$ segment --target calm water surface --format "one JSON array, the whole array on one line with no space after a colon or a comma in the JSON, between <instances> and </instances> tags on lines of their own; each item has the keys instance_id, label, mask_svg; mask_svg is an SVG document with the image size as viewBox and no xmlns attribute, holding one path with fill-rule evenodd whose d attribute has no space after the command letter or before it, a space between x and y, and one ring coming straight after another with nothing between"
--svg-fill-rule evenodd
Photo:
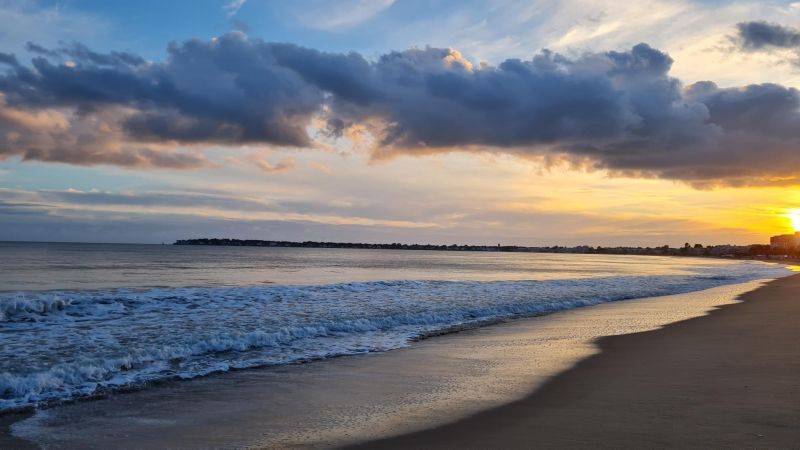
<instances>
[{"instance_id":1,"label":"calm water surface","mask_svg":"<svg viewBox=\"0 0 800 450\"><path fill-rule=\"evenodd\" d=\"M224 247L112 244L34 243L0 243L0 291L68 290L122 288L211 287L275 284L319 284L364 281L412 280L490 281L575 279L606 276L686 274L694 268L729 266L736 263L718 260L643 256L541 254L528 253L370 250L243 247Z\"/></svg>"}]
</instances>

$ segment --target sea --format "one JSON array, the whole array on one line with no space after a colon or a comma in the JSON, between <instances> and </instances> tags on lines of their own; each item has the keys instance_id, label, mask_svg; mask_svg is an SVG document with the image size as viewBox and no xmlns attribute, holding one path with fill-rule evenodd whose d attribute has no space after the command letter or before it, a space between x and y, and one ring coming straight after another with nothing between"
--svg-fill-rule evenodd
<instances>
[{"instance_id":1,"label":"sea","mask_svg":"<svg viewBox=\"0 0 800 450\"><path fill-rule=\"evenodd\" d=\"M307 363L340 356L389 351L408 346L420 338L517 318L540 315L609 302L693 292L729 284L777 278L792 273L785 266L754 261L645 256L483 252L186 246L158 245L0 242L0 412L53 404L122 390L146 388L160 381L188 379L237 369Z\"/></svg>"}]
</instances>

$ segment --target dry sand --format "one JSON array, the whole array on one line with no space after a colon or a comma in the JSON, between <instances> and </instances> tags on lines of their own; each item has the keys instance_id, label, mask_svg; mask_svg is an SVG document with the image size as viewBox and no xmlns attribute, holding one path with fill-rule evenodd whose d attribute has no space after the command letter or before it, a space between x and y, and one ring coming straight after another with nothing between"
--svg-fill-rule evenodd
<instances>
[{"instance_id":1,"label":"dry sand","mask_svg":"<svg viewBox=\"0 0 800 450\"><path fill-rule=\"evenodd\" d=\"M744 302L724 306L707 316L682 321L654 331L604 338L599 341L602 352L583 361L572 369L551 380L527 398L441 427L365 444L363 448L760 448L800 448L800 275L774 281L743 296Z\"/></svg>"}]
</instances>

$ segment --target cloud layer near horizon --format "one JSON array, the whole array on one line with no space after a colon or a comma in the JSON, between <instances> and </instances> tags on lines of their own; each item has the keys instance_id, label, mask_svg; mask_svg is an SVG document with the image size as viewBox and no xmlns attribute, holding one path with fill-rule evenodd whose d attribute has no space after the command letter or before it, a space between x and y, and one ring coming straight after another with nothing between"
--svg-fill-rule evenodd
<instances>
[{"instance_id":1,"label":"cloud layer near horizon","mask_svg":"<svg viewBox=\"0 0 800 450\"><path fill-rule=\"evenodd\" d=\"M28 65L9 53L0 55L0 156L84 165L111 164L129 167L186 169L209 166L201 151L204 146L262 146L313 147L309 132L321 119L331 136L352 136L355 130L366 130L374 139L373 158L452 151L489 151L547 157L623 175L668 178L702 185L800 184L800 95L797 90L776 84L759 84L723 89L708 80L685 87L668 73L673 61L668 55L643 43L621 52L588 53L574 59L544 50L529 60L509 59L495 66L484 64L474 66L453 49L425 48L388 53L371 62L358 53L327 53L290 44L270 43L233 32L208 41L194 40L170 45L165 62L151 62L125 52L97 53L79 44L53 50L29 44L33 57ZM748 48L759 48L752 38Z\"/></svg>"},{"instance_id":2,"label":"cloud layer near horizon","mask_svg":"<svg viewBox=\"0 0 800 450\"><path fill-rule=\"evenodd\" d=\"M399 208L374 200L365 200L359 204L332 204L326 201L317 201L256 198L215 191L179 191L113 192L66 190L21 190L0 188L0 235L12 240L41 240L41 236L56 240L94 242L169 242L182 238L216 236L243 238L266 236L280 240L327 240L381 242L454 243L458 242L495 243L502 235L502 242L524 245L584 244L603 245L619 245L620 239L635 245L680 244L686 239L699 240L703 233L713 232L715 244L731 238L747 239L748 233L733 227L712 224L679 214L672 216L616 212L561 210L528 207L517 211L499 203L482 208L450 202L445 210L422 199L412 208ZM536 235L543 229L552 230L548 239ZM455 212L459 219L452 221Z\"/></svg>"}]
</instances>

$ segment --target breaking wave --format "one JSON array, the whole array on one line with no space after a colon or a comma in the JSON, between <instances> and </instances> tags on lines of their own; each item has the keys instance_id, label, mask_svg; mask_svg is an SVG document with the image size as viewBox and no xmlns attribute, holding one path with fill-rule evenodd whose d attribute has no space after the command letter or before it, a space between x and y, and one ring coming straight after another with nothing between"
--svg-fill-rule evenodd
<instances>
[{"instance_id":1,"label":"breaking wave","mask_svg":"<svg viewBox=\"0 0 800 450\"><path fill-rule=\"evenodd\" d=\"M728 265L694 266L684 275L625 276L537 281L388 281L331 284L327 285L208 288L183 288L81 292L24 292L0 294L0 411L93 395L167 379L190 378L237 368L304 362L317 359L398 348L428 334L510 318L537 315L613 301L691 292L727 284L779 277L789 273L785 268L760 263L746 262Z\"/></svg>"}]
</instances>

